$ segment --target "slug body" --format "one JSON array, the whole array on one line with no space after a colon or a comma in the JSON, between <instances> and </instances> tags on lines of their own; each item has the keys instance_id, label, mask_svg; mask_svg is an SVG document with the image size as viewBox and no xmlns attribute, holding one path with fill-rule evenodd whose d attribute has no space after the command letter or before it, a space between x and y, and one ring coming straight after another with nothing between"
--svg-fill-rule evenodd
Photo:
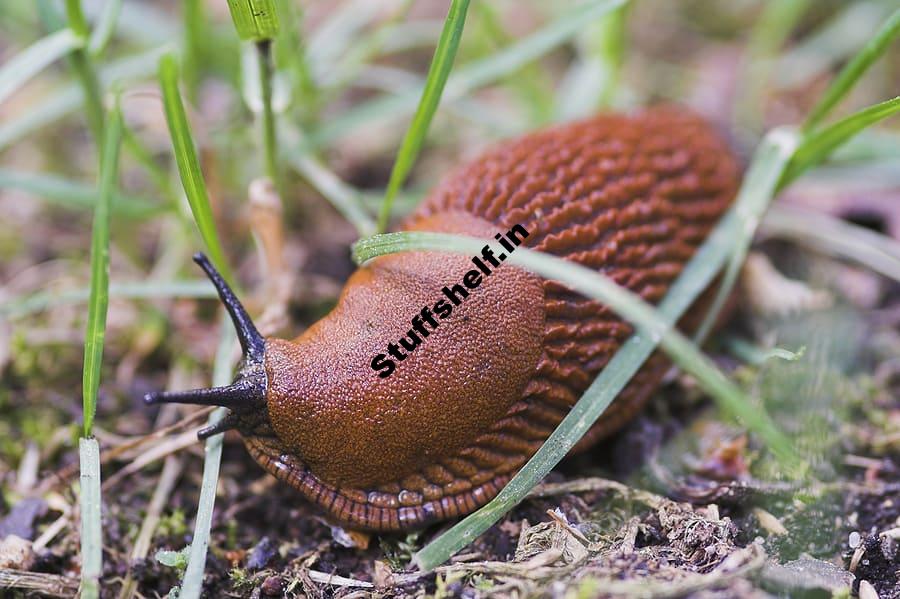
<instances>
[{"instance_id":1,"label":"slug body","mask_svg":"<svg viewBox=\"0 0 900 599\"><path fill-rule=\"evenodd\" d=\"M226 404L233 412L204 436L237 427L251 455L268 471L293 486L335 520L352 528L385 531L403 530L472 512L490 500L546 439L633 330L603 305L513 266L500 266L384 379L369 364L387 343L411 333L409 317L432 303L443 286L460 280L472 267L471 257L435 252L414 252L379 257L356 271L348 281L333 311L294 340L261 339L227 288L219 287L239 329L251 327L244 342L245 367L232 387L183 393L155 394L147 400ZM406 222L403 229L459 233L491 240L520 223L529 233L523 246L557 255L600 272L657 304L732 200L740 172L727 146L699 118L672 108L649 110L635 116L607 115L542 131L502 144L444 181ZM660 354L654 355L579 444L581 449L618 429L645 404L668 365Z\"/></svg>"}]
</instances>

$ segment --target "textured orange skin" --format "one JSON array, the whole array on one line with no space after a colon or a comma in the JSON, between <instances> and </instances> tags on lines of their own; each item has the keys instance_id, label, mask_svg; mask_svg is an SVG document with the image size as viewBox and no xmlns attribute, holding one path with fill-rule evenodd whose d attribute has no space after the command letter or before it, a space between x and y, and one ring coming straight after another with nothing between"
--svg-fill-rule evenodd
<instances>
[{"instance_id":1,"label":"textured orange skin","mask_svg":"<svg viewBox=\"0 0 900 599\"><path fill-rule=\"evenodd\" d=\"M382 257L359 269L348 282L335 309L293 342L271 339L266 342L267 402L273 434L244 437L250 453L267 470L296 488L340 523L363 530L401 530L468 513L489 501L541 445L632 330L603 305L510 266L501 266L385 380L369 368L370 359L409 330L409 317L439 299L441 286L458 282L472 266L469 257L441 253L419 252ZM405 229L457 232L489 239L519 223L531 233L524 245L592 267L656 304L734 197L740 171L729 149L700 118L674 109L652 109L636 116L607 115L538 132L496 147L443 182L407 222ZM668 365L660 354L654 355L579 444L580 449L617 430L645 404Z\"/></svg>"}]
</instances>

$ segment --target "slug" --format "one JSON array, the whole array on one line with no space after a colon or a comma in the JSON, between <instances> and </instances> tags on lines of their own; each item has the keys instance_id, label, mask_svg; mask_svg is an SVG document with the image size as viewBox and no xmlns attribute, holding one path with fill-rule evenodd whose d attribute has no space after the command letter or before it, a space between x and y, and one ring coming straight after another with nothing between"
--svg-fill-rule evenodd
<instances>
[{"instance_id":1,"label":"slug","mask_svg":"<svg viewBox=\"0 0 900 599\"><path fill-rule=\"evenodd\" d=\"M228 416L198 434L202 438L237 428L250 454L264 469L296 489L338 523L358 530L399 531L470 513L489 501L536 451L633 330L599 302L587 300L563 286L512 266L500 266L426 338L383 378L372 360L410 329L409 317L432 305L444 285L459 281L472 267L472 258L439 252L411 252L380 257L359 268L348 280L333 311L294 340L263 339L226 283L202 255L194 257L214 283L239 332L245 360L235 381L228 387L148 394L147 403L175 402L229 407ZM520 224L527 232L523 245L593 268L656 304L662 297L735 196L740 170L728 147L703 120L681 109L654 108L632 116L609 114L536 132L498 145L442 182L405 223L403 229L467 234L490 240ZM663 355L655 354L575 448L580 450L617 430L642 408L669 365Z\"/></svg>"}]
</instances>

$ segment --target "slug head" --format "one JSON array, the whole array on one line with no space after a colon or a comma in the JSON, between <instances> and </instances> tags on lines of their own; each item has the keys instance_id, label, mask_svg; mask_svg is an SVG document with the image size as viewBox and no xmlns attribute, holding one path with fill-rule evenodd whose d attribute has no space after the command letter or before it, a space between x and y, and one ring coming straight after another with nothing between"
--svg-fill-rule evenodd
<instances>
[{"instance_id":1,"label":"slug head","mask_svg":"<svg viewBox=\"0 0 900 599\"><path fill-rule=\"evenodd\" d=\"M265 341L256 328L245 309L225 280L203 253L196 253L193 260L202 268L216 288L220 298L227 310L236 329L243 352L243 360L237 376L233 383L227 386L184 391L148 393L144 399L146 404L177 403L228 407L232 411L218 423L200 430L197 437L204 439L231 429L250 431L268 422L266 402L267 378L265 368Z\"/></svg>"}]
</instances>

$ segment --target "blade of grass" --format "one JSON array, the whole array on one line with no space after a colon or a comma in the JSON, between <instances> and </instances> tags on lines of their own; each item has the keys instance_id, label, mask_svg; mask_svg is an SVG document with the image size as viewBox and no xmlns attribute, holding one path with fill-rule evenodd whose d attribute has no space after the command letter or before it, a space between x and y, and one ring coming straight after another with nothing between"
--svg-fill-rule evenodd
<instances>
[{"instance_id":1,"label":"blade of grass","mask_svg":"<svg viewBox=\"0 0 900 599\"><path fill-rule=\"evenodd\" d=\"M105 112L100 82L91 59L86 50L83 43L81 47L73 51L70 56L71 67L80 83L84 94L86 111L85 116L90 130L98 146L98 151L103 151L99 144L103 138ZM81 8L81 0L65 0L66 12L69 25L76 35L86 43L89 33L88 26Z\"/></svg>"},{"instance_id":2,"label":"blade of grass","mask_svg":"<svg viewBox=\"0 0 900 599\"><path fill-rule=\"evenodd\" d=\"M830 255L850 259L887 277L900 281L900 243L889 237L820 212L782 204L775 204L767 212L761 228L765 234L792 240Z\"/></svg>"},{"instance_id":3,"label":"blade of grass","mask_svg":"<svg viewBox=\"0 0 900 599\"><path fill-rule=\"evenodd\" d=\"M464 27L470 0L452 0L441 35L434 53L418 107L396 157L391 173L385 197L380 210L377 225L379 231L385 231L389 220L394 199L407 177L419 153L440 100L455 59Z\"/></svg>"},{"instance_id":4,"label":"blade of grass","mask_svg":"<svg viewBox=\"0 0 900 599\"><path fill-rule=\"evenodd\" d=\"M279 28L278 13L274 0L227 0L233 22L239 36L243 40L270 40L276 36Z\"/></svg>"},{"instance_id":5,"label":"blade of grass","mask_svg":"<svg viewBox=\"0 0 900 599\"><path fill-rule=\"evenodd\" d=\"M319 90L313 76L307 57L307 50L305 39L302 35L305 12L298 4L291 2L279 2L276 6L279 12L279 22L285 25L279 29L279 34L275 41L274 55L276 59L276 66L288 75L293 92L293 100L292 105L300 110L300 120L305 126L318 115L320 104Z\"/></svg>"},{"instance_id":6,"label":"blade of grass","mask_svg":"<svg viewBox=\"0 0 900 599\"><path fill-rule=\"evenodd\" d=\"M97 401L105 334L109 283L109 223L110 205L118 177L118 165L122 131L122 116L117 103L112 110L101 148L99 197L95 210L91 242L91 283L85 339L83 377L83 402L84 436L79 443L81 475L81 598L93 599L99 596L99 578L102 573L102 541L101 536L99 447L92 435L92 427Z\"/></svg>"},{"instance_id":7,"label":"blade of grass","mask_svg":"<svg viewBox=\"0 0 900 599\"><path fill-rule=\"evenodd\" d=\"M849 140L829 157L828 162L832 165L842 166L854 164L862 166L866 163L895 159L900 159L900 131L893 131L885 129L870 129Z\"/></svg>"},{"instance_id":8,"label":"blade of grass","mask_svg":"<svg viewBox=\"0 0 900 599\"><path fill-rule=\"evenodd\" d=\"M553 88L554 82L541 64L535 61L510 74L503 82L519 96L521 104L527 109L529 122L535 126L548 122L552 114L554 98L546 91ZM478 43L480 47L477 56L481 58L487 57L498 50L515 42L516 37L507 31L505 14L501 5L487 2L476 2L473 7L476 13L469 33L470 37L469 48Z\"/></svg>"},{"instance_id":9,"label":"blade of grass","mask_svg":"<svg viewBox=\"0 0 900 599\"><path fill-rule=\"evenodd\" d=\"M829 126L807 135L795 154L779 185L780 189L786 186L811 167L824 161L835 149L866 128L879 121L889 117L900 111L900 96L868 107Z\"/></svg>"},{"instance_id":10,"label":"blade of grass","mask_svg":"<svg viewBox=\"0 0 900 599\"><path fill-rule=\"evenodd\" d=\"M273 77L272 46L271 40L260 40L255 44L259 67L259 80L263 110L262 111L262 143L266 173L281 196L282 191L278 162L278 145L275 118L272 102Z\"/></svg>"},{"instance_id":11,"label":"blade of grass","mask_svg":"<svg viewBox=\"0 0 900 599\"><path fill-rule=\"evenodd\" d=\"M84 354L83 385L84 437L91 437L99 383L105 333L109 280L109 232L110 206L117 183L119 154L122 134L122 118L120 109L116 106L110 115L109 127L102 144L98 198L95 208L91 242L91 283Z\"/></svg>"},{"instance_id":12,"label":"blade of grass","mask_svg":"<svg viewBox=\"0 0 900 599\"><path fill-rule=\"evenodd\" d=\"M84 104L84 93L79 83L71 83L45 94L45 100L33 104L26 113L16 115L7 122L0 125L0 152L31 134L80 109ZM109 85L115 82L120 84L152 75L156 69L159 57L165 51L165 47L160 47L113 62L99 73L101 85Z\"/></svg>"},{"instance_id":13,"label":"blade of grass","mask_svg":"<svg viewBox=\"0 0 900 599\"><path fill-rule=\"evenodd\" d=\"M850 91L859 79L876 60L881 57L889 46L900 34L900 9L896 9L866 44L844 67L810 112L803 126L804 131L812 131L828 114Z\"/></svg>"},{"instance_id":14,"label":"blade of grass","mask_svg":"<svg viewBox=\"0 0 900 599\"><path fill-rule=\"evenodd\" d=\"M443 20L406 21L414 0L401 0L388 16L357 36L341 55L335 59L334 66L321 74L318 84L332 95L339 92L356 80L363 67L371 66L388 55L421 47L434 47L443 29Z\"/></svg>"},{"instance_id":15,"label":"blade of grass","mask_svg":"<svg viewBox=\"0 0 900 599\"><path fill-rule=\"evenodd\" d=\"M806 135L797 147L797 138L783 129L775 129L767 135L756 152L767 152L772 149L775 135L783 139L780 160L786 161L786 167L778 171L780 178L776 183L770 180L763 182L768 189L757 190L742 187L742 192L753 193L753 201L744 204L739 196L738 205L746 205L745 226L740 232L726 271L716 296L703 322L694 337L699 344L704 340L734 287L758 226L774 193L783 188L807 170L825 160L829 154L852 137L870 125L900 111L900 97L863 110L818 132ZM759 163L755 160L750 169ZM787 140L793 138L788 148ZM748 172L748 179L753 174Z\"/></svg>"},{"instance_id":16,"label":"blade of grass","mask_svg":"<svg viewBox=\"0 0 900 599\"><path fill-rule=\"evenodd\" d=\"M695 341L701 344L710 331L733 288L745 260L757 228L762 217L774 196L779 181L796 150L799 137L791 131L781 128L770 131L763 139L757 149L735 202L737 214L742 223L733 244L726 271L712 304L694 336Z\"/></svg>"},{"instance_id":17,"label":"blade of grass","mask_svg":"<svg viewBox=\"0 0 900 599\"><path fill-rule=\"evenodd\" d=\"M322 82L331 71L339 58L344 55L351 43L359 37L361 31L375 19L384 6L370 0L351 0L341 4L311 33L307 49L307 60L316 81Z\"/></svg>"},{"instance_id":18,"label":"blade of grass","mask_svg":"<svg viewBox=\"0 0 900 599\"><path fill-rule=\"evenodd\" d=\"M0 105L34 76L48 66L83 45L83 40L69 28L64 28L50 34L39 40L18 54L6 63L0 70Z\"/></svg>"},{"instance_id":19,"label":"blade of grass","mask_svg":"<svg viewBox=\"0 0 900 599\"><path fill-rule=\"evenodd\" d=\"M80 0L65 0L66 15L71 29L81 38L86 39L89 34L89 28L83 13Z\"/></svg>"},{"instance_id":20,"label":"blade of grass","mask_svg":"<svg viewBox=\"0 0 900 599\"><path fill-rule=\"evenodd\" d=\"M855 2L844 2L836 5L837 10L831 17L776 58L777 63L774 69L772 85L778 90L794 89L809 85L852 56L872 39L872 32L878 29L896 8L892 0L859 0Z\"/></svg>"},{"instance_id":21,"label":"blade of grass","mask_svg":"<svg viewBox=\"0 0 900 599\"><path fill-rule=\"evenodd\" d=\"M122 0L106 0L102 11L91 35L88 45L88 50L91 55L96 57L102 54L114 34L118 20L122 7Z\"/></svg>"},{"instance_id":22,"label":"blade of grass","mask_svg":"<svg viewBox=\"0 0 900 599\"><path fill-rule=\"evenodd\" d=\"M168 52L159 59L159 78L162 91L166 118L182 183L198 229L214 264L228 281L232 281L231 273L218 237L206 187L187 117L178 87L178 65L174 55Z\"/></svg>"},{"instance_id":23,"label":"blade of grass","mask_svg":"<svg viewBox=\"0 0 900 599\"><path fill-rule=\"evenodd\" d=\"M454 101L483 86L514 72L526 64L542 56L568 40L588 23L625 4L628 0L591 0L573 8L551 23L490 57L459 68L448 80L444 95L444 102ZM309 140L316 146L324 145L370 121L376 120L388 120L408 113L415 109L421 90L411 90L403 94L378 98L346 112L342 117L331 121L314 132Z\"/></svg>"},{"instance_id":24,"label":"blade of grass","mask_svg":"<svg viewBox=\"0 0 900 599\"><path fill-rule=\"evenodd\" d=\"M0 169L0 189L14 189L26 192L48 202L54 203L64 207L82 209L95 206L98 198L95 187L43 173L32 173ZM143 198L114 192L111 210L113 214L140 219L158 215L166 211L164 206L156 205Z\"/></svg>"},{"instance_id":25,"label":"blade of grass","mask_svg":"<svg viewBox=\"0 0 900 599\"><path fill-rule=\"evenodd\" d=\"M216 290L208 280L175 280L173 281L150 281L111 283L109 287L109 298L114 299L135 299L142 300L162 298L217 298ZM91 293L89 288L62 291L40 292L22 297L13 298L0 305L0 315L11 320L24 317L41 311L63 305L79 304L86 301Z\"/></svg>"},{"instance_id":26,"label":"blade of grass","mask_svg":"<svg viewBox=\"0 0 900 599\"><path fill-rule=\"evenodd\" d=\"M706 337L734 286L752 241L753 236L774 192L783 188L810 168L822 162L836 149L868 126L897 112L900 108L900 97L869 107L826 128L815 131L811 130L852 88L867 68L883 53L887 46L900 32L900 9L853 58L829 88L808 118L798 145L795 137L788 154L782 154L782 159L790 159L785 168L779 170L780 176L773 189L757 195L760 201L748 203L747 218L722 282L711 307L694 337L699 343ZM801 1L794 7L771 7L769 12L776 16L784 10L805 10L805 4ZM767 134L767 140L774 134L781 135L778 129ZM757 151L766 151L765 140ZM742 188L742 192L752 190Z\"/></svg>"},{"instance_id":27,"label":"blade of grass","mask_svg":"<svg viewBox=\"0 0 900 599\"><path fill-rule=\"evenodd\" d=\"M341 215L354 225L361 237L373 234L376 228L374 220L363 204L359 192L344 182L310 153L300 132L289 127L284 127L287 151L281 156L291 166L317 191L330 202Z\"/></svg>"},{"instance_id":28,"label":"blade of grass","mask_svg":"<svg viewBox=\"0 0 900 599\"><path fill-rule=\"evenodd\" d=\"M203 580L220 466L224 435L219 434L211 437L205 442L205 451L203 475L193 536L190 548L188 563L178 597L182 599L199 599L202 589ZM228 384L232 376L232 353L237 340L229 318L223 314L221 326L220 340L217 350L212 381L213 386L223 386ZM210 415L208 424L213 425L223 418L228 411L224 408L219 408Z\"/></svg>"},{"instance_id":29,"label":"blade of grass","mask_svg":"<svg viewBox=\"0 0 900 599\"><path fill-rule=\"evenodd\" d=\"M183 74L187 96L191 102L196 102L200 75L199 75L205 36L208 32L207 28L204 2L200 0L183 0L181 15L184 23Z\"/></svg>"},{"instance_id":30,"label":"blade of grass","mask_svg":"<svg viewBox=\"0 0 900 599\"><path fill-rule=\"evenodd\" d=\"M100 454L98 442L93 438L79 438L80 480L80 509L81 525L80 529L81 543L81 583L79 596L84 599L95 599L99 597L99 578L102 573L101 489Z\"/></svg>"}]
</instances>

